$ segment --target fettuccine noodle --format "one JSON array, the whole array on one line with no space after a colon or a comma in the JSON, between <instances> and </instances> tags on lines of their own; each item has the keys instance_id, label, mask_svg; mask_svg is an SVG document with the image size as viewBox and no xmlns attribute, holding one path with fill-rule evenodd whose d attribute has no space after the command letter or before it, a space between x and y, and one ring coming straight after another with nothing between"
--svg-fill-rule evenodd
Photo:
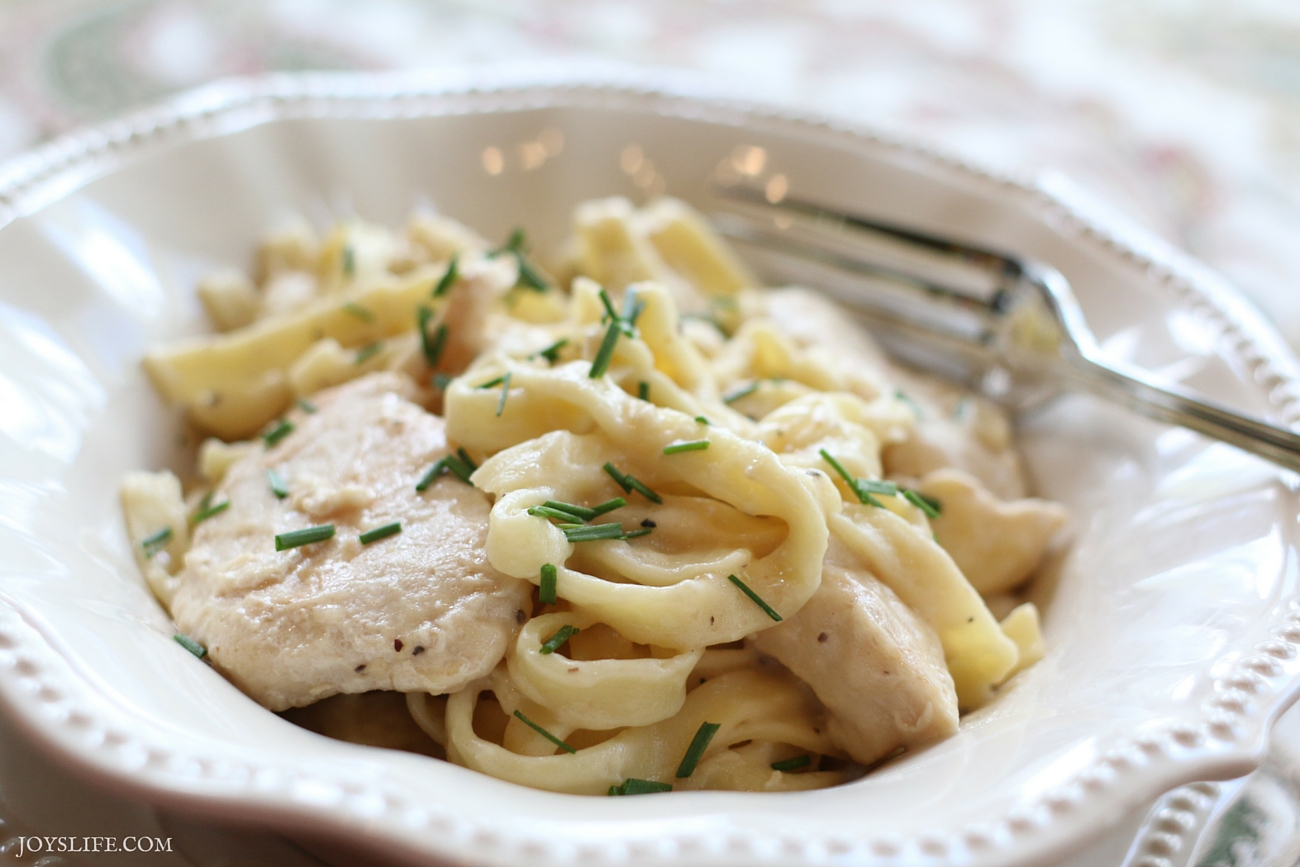
<instances>
[{"instance_id":1,"label":"fettuccine noodle","mask_svg":"<svg viewBox=\"0 0 1300 867\"><path fill-rule=\"evenodd\" d=\"M1016 456L996 408L937 383L895 369L827 302L803 290L764 290L688 205L667 199L638 210L620 199L580 206L570 244L543 270L518 237L497 250L454 220L422 214L403 236L354 221L321 237L299 224L263 244L256 281L223 273L199 292L221 333L154 350L144 362L159 391L207 435L196 480L184 486L170 473L132 473L122 485L128 528L146 579L192 645L257 701L335 735L369 741L357 711L326 713L330 695L393 689L407 693L403 730L428 739L426 751L503 780L558 792L598 795L681 789L800 790L847 782L870 766L952 734L960 712L977 711L1044 652L1036 610L1018 596L1065 518L1057 505L1024 498Z\"/></svg>"}]
</instances>

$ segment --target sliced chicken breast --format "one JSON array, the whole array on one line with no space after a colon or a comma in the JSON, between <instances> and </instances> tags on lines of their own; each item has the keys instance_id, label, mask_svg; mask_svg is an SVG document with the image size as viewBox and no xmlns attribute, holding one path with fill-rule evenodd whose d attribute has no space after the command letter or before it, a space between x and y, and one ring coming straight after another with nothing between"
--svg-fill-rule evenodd
<instances>
[{"instance_id":1,"label":"sliced chicken breast","mask_svg":"<svg viewBox=\"0 0 1300 867\"><path fill-rule=\"evenodd\" d=\"M947 738L958 729L957 695L935 632L832 539L819 589L796 615L751 637L750 645L778 660L808 684L830 713L829 732L834 742L857 761L869 765L900 747L911 747Z\"/></svg>"},{"instance_id":2,"label":"sliced chicken breast","mask_svg":"<svg viewBox=\"0 0 1300 867\"><path fill-rule=\"evenodd\" d=\"M229 467L213 496L214 504L229 498L230 507L196 526L172 609L178 628L207 647L214 666L250 696L272 710L301 706L333 694L383 690L451 692L492 671L530 609L530 584L495 572L484 554L489 508L487 496L453 476L443 476L421 493L414 488L428 468L449 450L442 420L413 403L414 385L403 375L380 372L314 395L317 412L293 414L294 430L273 446L254 448ZM333 523L336 535L321 542L276 552L276 534ZM401 532L363 546L360 533L400 520ZM279 499L267 480L269 469L281 475L289 493Z\"/></svg>"}]
</instances>

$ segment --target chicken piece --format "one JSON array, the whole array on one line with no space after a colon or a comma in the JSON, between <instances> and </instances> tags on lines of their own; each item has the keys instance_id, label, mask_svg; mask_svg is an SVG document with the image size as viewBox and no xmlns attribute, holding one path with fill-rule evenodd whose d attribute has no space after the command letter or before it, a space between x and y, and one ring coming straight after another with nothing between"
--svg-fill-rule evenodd
<instances>
[{"instance_id":1,"label":"chicken piece","mask_svg":"<svg viewBox=\"0 0 1300 867\"><path fill-rule=\"evenodd\" d=\"M1008 592L1027 580L1037 568L1053 537L1064 525L1069 515L1059 504L1039 499L1025 499L1006 502L995 497L974 476L956 469L944 469L927 474L918 487L919 492L938 501L942 512L930 522L939 542L979 593L985 596Z\"/></svg>"},{"instance_id":2,"label":"chicken piece","mask_svg":"<svg viewBox=\"0 0 1300 867\"><path fill-rule=\"evenodd\" d=\"M494 571L484 553L490 504L481 492L447 475L419 494L414 487L431 464L449 451L442 421L409 401L416 389L405 376L379 372L315 396L316 413L293 413L294 431L274 446L256 448L229 466L211 501L229 500L231 506L197 526L172 609L178 628L207 647L214 665L247 694L273 711L305 705L332 694L384 690L451 692L494 669L530 608L530 584ZM331 523L337 530L330 540L276 552L275 534ZM402 532L363 546L358 533L400 520ZM282 475L289 493L279 500L268 483L268 469Z\"/></svg>"},{"instance_id":3,"label":"chicken piece","mask_svg":"<svg viewBox=\"0 0 1300 867\"><path fill-rule=\"evenodd\" d=\"M957 696L937 634L833 539L824 563L821 586L799 612L787 620L750 638L749 645L781 662L809 685L830 713L829 733L833 741L857 761L869 765L900 747L912 747L943 739L956 732L958 723Z\"/></svg>"}]
</instances>

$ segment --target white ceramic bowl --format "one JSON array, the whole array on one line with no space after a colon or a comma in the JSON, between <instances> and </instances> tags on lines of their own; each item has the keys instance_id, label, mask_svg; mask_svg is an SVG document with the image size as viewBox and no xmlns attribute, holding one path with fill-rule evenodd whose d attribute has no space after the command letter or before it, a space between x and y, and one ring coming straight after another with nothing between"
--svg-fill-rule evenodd
<instances>
[{"instance_id":1,"label":"white ceramic bowl","mask_svg":"<svg viewBox=\"0 0 1300 867\"><path fill-rule=\"evenodd\" d=\"M959 735L843 788L793 794L692 793L630 799L585 799L524 789L432 759L329 741L271 716L171 641L169 620L144 588L124 536L115 490L121 472L178 461L176 419L159 405L137 363L149 343L202 328L194 281L212 267L245 263L257 237L284 215L346 209L394 225L426 199L495 238L521 222L541 244L563 235L572 205L587 197L640 192L619 159L635 143L674 195L700 201L717 166L740 146L763 148L763 176L781 172L799 195L1013 249L1054 263L1070 280L1107 350L1250 410L1293 421L1299 416L1297 366L1272 331L1209 271L1139 231L1086 214L1043 185L1007 178L854 128L635 82L532 81L508 76L491 83L316 75L214 85L142 115L56 141L0 170L0 667L0 696L20 727L59 757L127 793L194 810L335 836L376 853L447 863L538 864L1045 864L1077 848L1120 817L1181 782L1241 775L1258 763L1270 723L1295 694L1299 673L1295 486L1267 464L1084 398L1066 398L1020 425L1039 491L1071 507L1078 532L1045 619L1050 654L989 707L965 719ZM556 139L564 146L527 169L519 148Z\"/></svg>"}]
</instances>

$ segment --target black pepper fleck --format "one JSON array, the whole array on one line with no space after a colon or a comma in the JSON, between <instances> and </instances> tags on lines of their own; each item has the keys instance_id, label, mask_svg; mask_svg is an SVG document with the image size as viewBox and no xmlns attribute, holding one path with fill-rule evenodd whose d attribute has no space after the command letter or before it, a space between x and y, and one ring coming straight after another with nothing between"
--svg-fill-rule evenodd
<instances>
[{"instance_id":1,"label":"black pepper fleck","mask_svg":"<svg viewBox=\"0 0 1300 867\"><path fill-rule=\"evenodd\" d=\"M715 621L715 617L714 616L710 616L710 626L714 625Z\"/></svg>"},{"instance_id":2,"label":"black pepper fleck","mask_svg":"<svg viewBox=\"0 0 1300 867\"><path fill-rule=\"evenodd\" d=\"M639 523L643 528L653 528L657 527L656 522L648 518Z\"/></svg>"},{"instance_id":3,"label":"black pepper fleck","mask_svg":"<svg viewBox=\"0 0 1300 867\"><path fill-rule=\"evenodd\" d=\"M828 639L828 633L822 631L817 638L818 643L825 643Z\"/></svg>"},{"instance_id":4,"label":"black pepper fleck","mask_svg":"<svg viewBox=\"0 0 1300 867\"><path fill-rule=\"evenodd\" d=\"M422 654L426 649L422 646L417 646L412 650L412 655L415 656Z\"/></svg>"},{"instance_id":5,"label":"black pepper fleck","mask_svg":"<svg viewBox=\"0 0 1300 867\"><path fill-rule=\"evenodd\" d=\"M971 617L968 618L968 622L972 622L973 623L975 619L972 615Z\"/></svg>"},{"instance_id":6,"label":"black pepper fleck","mask_svg":"<svg viewBox=\"0 0 1300 867\"><path fill-rule=\"evenodd\" d=\"M400 652L403 648L403 641L399 638L394 639L394 651Z\"/></svg>"},{"instance_id":7,"label":"black pepper fleck","mask_svg":"<svg viewBox=\"0 0 1300 867\"><path fill-rule=\"evenodd\" d=\"M522 609L518 609L515 618L517 623L521 625L525 623L527 619L526 613Z\"/></svg>"},{"instance_id":8,"label":"black pepper fleck","mask_svg":"<svg viewBox=\"0 0 1300 867\"><path fill-rule=\"evenodd\" d=\"M361 664L355 667L354 672L359 673L363 672L366 668L366 664Z\"/></svg>"}]
</instances>

